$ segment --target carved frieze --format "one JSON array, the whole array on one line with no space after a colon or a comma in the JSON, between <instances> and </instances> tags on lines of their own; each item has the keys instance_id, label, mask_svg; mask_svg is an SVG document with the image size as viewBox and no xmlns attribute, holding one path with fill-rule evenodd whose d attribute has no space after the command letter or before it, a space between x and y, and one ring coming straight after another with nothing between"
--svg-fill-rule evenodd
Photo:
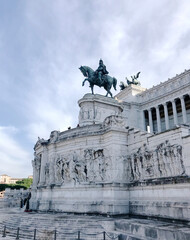
<instances>
[{"instance_id":1,"label":"carved frieze","mask_svg":"<svg viewBox=\"0 0 190 240\"><path fill-rule=\"evenodd\" d=\"M116 115L113 115L106 117L104 121L102 126L105 128L108 127L112 126L124 128L126 125L126 124L123 117Z\"/></svg>"},{"instance_id":2,"label":"carved frieze","mask_svg":"<svg viewBox=\"0 0 190 240\"><path fill-rule=\"evenodd\" d=\"M83 120L92 120L93 118L93 114L92 109L83 107L81 107L79 115L79 119L80 121Z\"/></svg>"},{"instance_id":3,"label":"carved frieze","mask_svg":"<svg viewBox=\"0 0 190 240\"><path fill-rule=\"evenodd\" d=\"M128 168L128 173L130 181L136 181L148 179L152 178L169 177L183 175L185 174L185 168L183 162L182 150L182 146L181 145L173 144L175 145L170 145L169 141L165 141L165 142L160 144L153 150L149 150L146 144L143 145L143 147L138 149L138 151L128 156L128 162L127 160Z\"/></svg>"},{"instance_id":4,"label":"carved frieze","mask_svg":"<svg viewBox=\"0 0 190 240\"><path fill-rule=\"evenodd\" d=\"M45 184L48 185L55 184L60 185L64 185L70 183L77 184L75 183L90 182L99 182L105 180L106 172L106 167L108 166L108 162L106 163L103 149L85 149L81 155L80 152L75 151L71 153L60 155L62 154L56 154L49 157L49 162L45 164L44 170L45 180ZM39 168L36 168L33 163L35 173L39 176Z\"/></svg>"},{"instance_id":5,"label":"carved frieze","mask_svg":"<svg viewBox=\"0 0 190 240\"><path fill-rule=\"evenodd\" d=\"M87 180L90 181L103 181L105 178L105 161L103 149L94 150L92 149L86 149L84 152L85 161L86 161Z\"/></svg>"}]
</instances>

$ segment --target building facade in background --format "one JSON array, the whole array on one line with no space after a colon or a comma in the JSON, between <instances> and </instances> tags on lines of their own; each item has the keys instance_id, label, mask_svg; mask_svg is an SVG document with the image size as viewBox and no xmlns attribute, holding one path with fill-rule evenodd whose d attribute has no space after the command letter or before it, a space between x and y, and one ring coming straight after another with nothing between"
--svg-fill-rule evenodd
<instances>
[{"instance_id":1,"label":"building facade in background","mask_svg":"<svg viewBox=\"0 0 190 240\"><path fill-rule=\"evenodd\" d=\"M21 181L25 178L13 178L9 176L6 174L2 174L0 177L0 184L14 184L18 181ZM33 178L32 174L31 176L28 176L28 178Z\"/></svg>"},{"instance_id":2,"label":"building facade in background","mask_svg":"<svg viewBox=\"0 0 190 240\"><path fill-rule=\"evenodd\" d=\"M146 89L139 86L132 85L122 91L116 96L118 100L123 102L126 114L124 115L128 117L128 125L133 126L152 133L159 133L173 128L178 125L190 124L190 70L188 70L167 81L160 84L149 89Z\"/></svg>"}]
</instances>

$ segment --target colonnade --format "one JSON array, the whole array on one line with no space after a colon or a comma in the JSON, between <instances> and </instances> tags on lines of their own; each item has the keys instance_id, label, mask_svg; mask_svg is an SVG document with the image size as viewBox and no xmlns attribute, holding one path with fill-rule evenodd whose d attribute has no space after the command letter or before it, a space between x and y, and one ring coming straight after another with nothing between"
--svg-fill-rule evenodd
<instances>
[{"instance_id":1,"label":"colonnade","mask_svg":"<svg viewBox=\"0 0 190 240\"><path fill-rule=\"evenodd\" d=\"M150 108L148 109L144 109L142 112L142 116L143 130L147 130L146 120L148 120L148 124L148 125L150 128L150 132L152 133L154 132L153 125L152 110L155 109L156 111L156 112L157 132L161 132L161 119L160 112L160 108L162 105L164 109L164 113L165 129L167 130L171 128L169 121L168 106L169 103L173 104L172 105L173 117L174 125L178 125L178 118L176 106L176 100L180 99L182 113L183 123L183 124L187 124L187 112L186 108L185 99L184 99L186 95L184 95L180 97L164 103L158 105ZM146 114L148 117L148 119L146 118L145 120L145 113L146 113L148 112L148 114Z\"/></svg>"}]
</instances>

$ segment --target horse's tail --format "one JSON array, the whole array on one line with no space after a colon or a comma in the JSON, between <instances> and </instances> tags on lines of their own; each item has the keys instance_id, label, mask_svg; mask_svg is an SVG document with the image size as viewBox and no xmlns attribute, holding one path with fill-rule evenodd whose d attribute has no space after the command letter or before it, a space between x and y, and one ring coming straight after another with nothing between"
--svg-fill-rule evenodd
<instances>
[{"instance_id":1,"label":"horse's tail","mask_svg":"<svg viewBox=\"0 0 190 240\"><path fill-rule=\"evenodd\" d=\"M116 88L117 82L117 80L114 76L113 78L113 86L115 90L117 90Z\"/></svg>"}]
</instances>

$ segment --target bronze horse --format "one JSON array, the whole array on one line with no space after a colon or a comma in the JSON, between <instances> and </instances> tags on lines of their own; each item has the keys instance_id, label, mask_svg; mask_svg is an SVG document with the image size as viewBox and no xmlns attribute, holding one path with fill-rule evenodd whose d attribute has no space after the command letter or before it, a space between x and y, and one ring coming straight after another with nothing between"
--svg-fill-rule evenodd
<instances>
[{"instance_id":1,"label":"bronze horse","mask_svg":"<svg viewBox=\"0 0 190 240\"><path fill-rule=\"evenodd\" d=\"M82 66L79 68L85 77L86 77L82 83L82 85L83 87L86 81L88 81L89 82L92 93L93 95L94 93L93 89L94 85L96 85L100 87L104 87L104 88L107 92L106 96L108 96L109 93L112 98L112 94L110 90L112 86L113 86L116 91L117 79L108 75L103 75L102 80L104 81L100 82L100 80L98 78L97 72L90 68L91 67L86 66Z\"/></svg>"}]
</instances>

